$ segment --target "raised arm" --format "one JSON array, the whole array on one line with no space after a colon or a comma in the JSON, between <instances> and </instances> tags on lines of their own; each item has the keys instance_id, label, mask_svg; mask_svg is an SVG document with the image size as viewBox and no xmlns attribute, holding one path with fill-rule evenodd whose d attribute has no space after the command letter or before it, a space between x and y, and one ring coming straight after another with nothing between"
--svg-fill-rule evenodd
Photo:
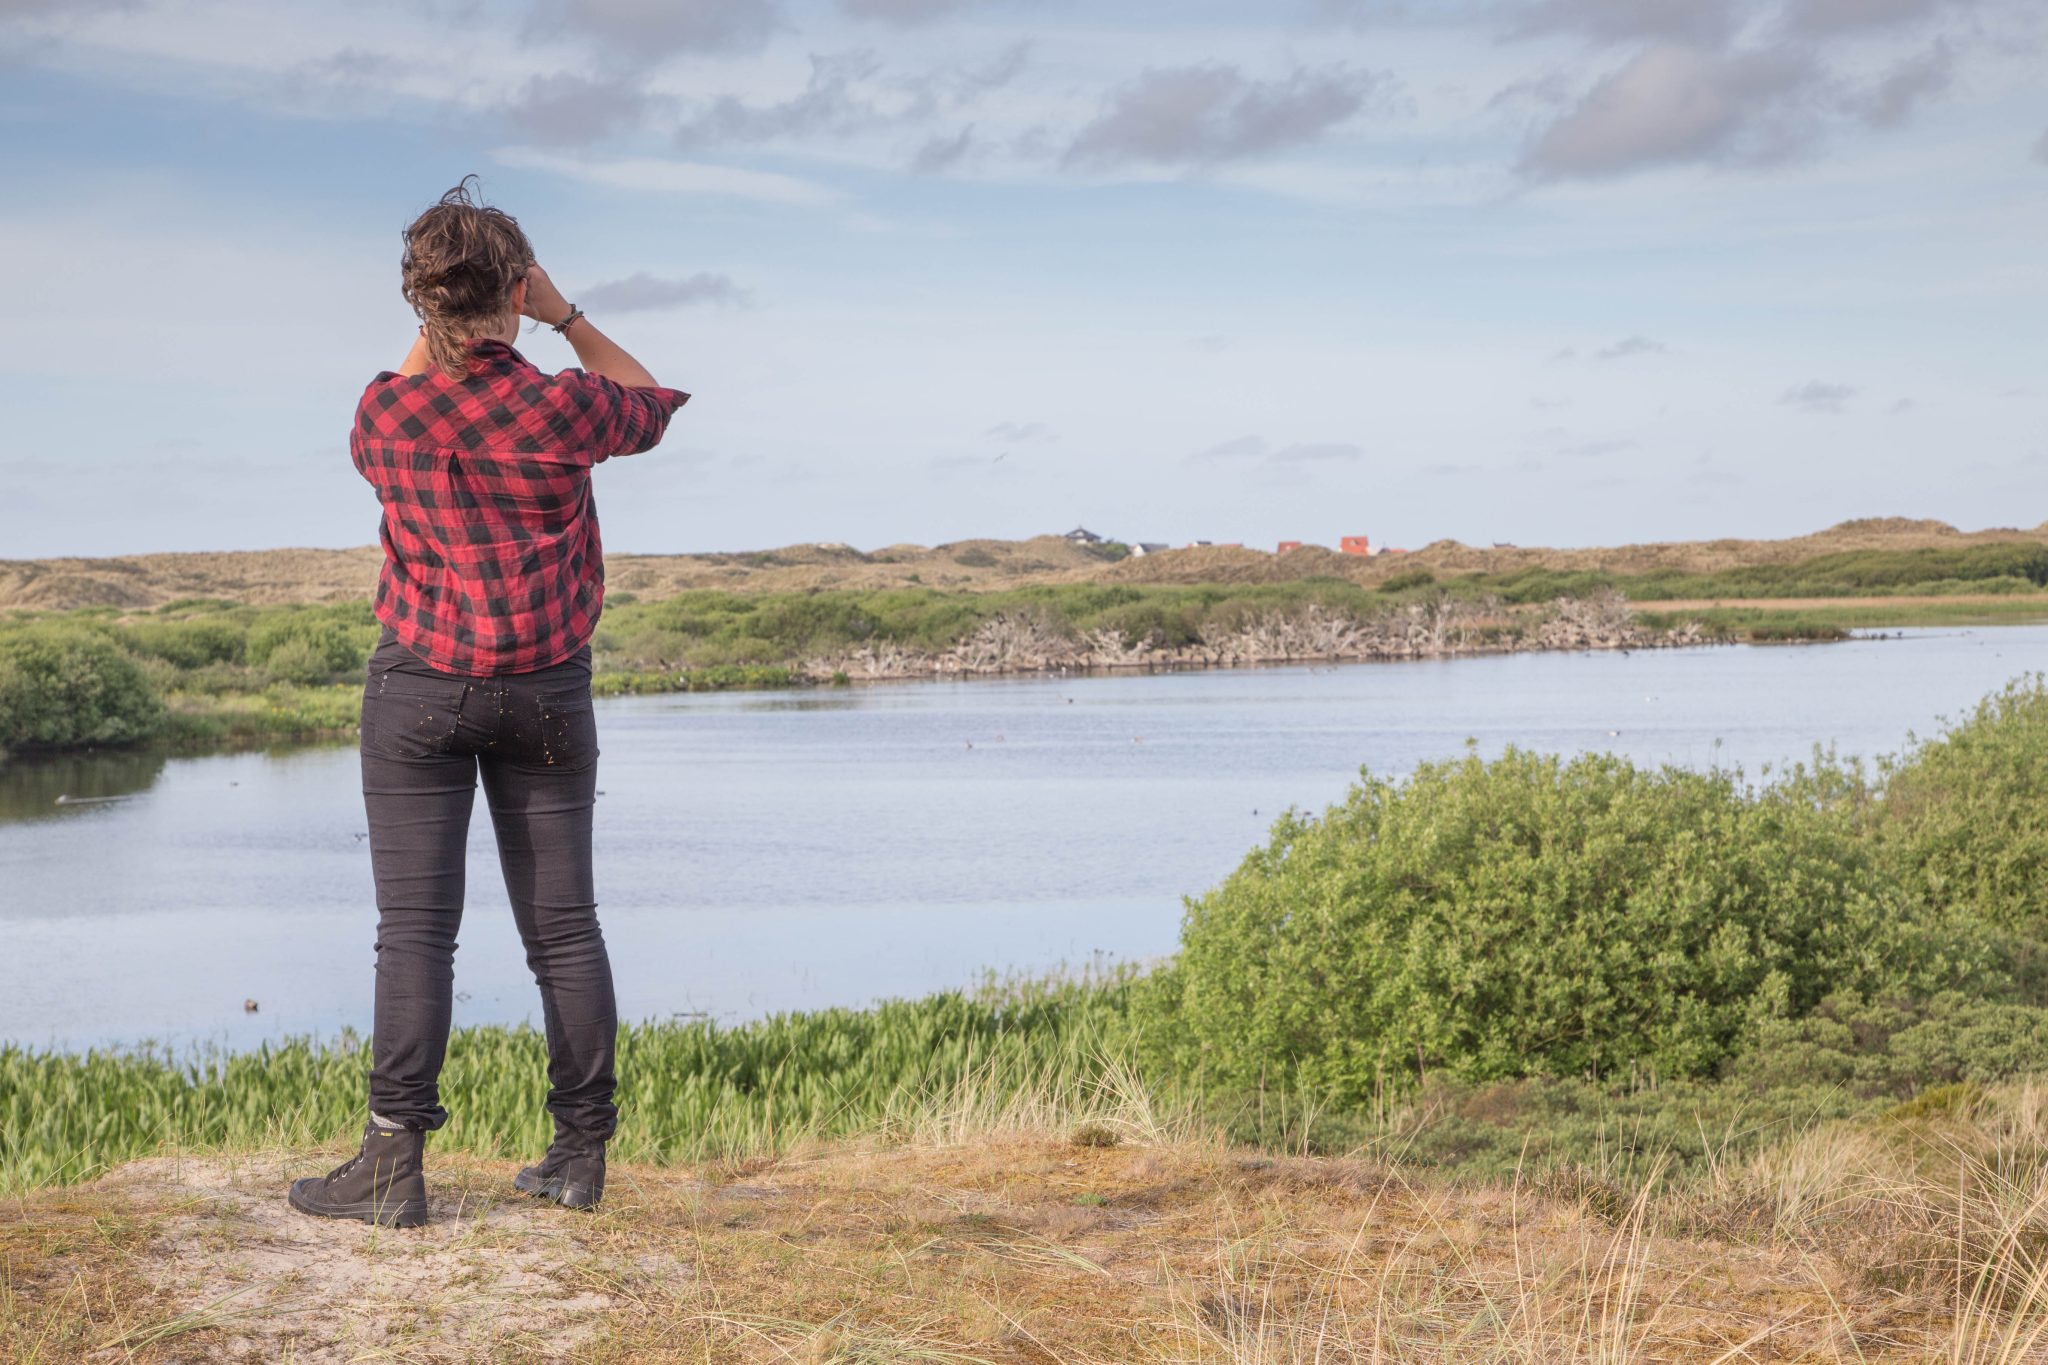
<instances>
[{"instance_id":1,"label":"raised arm","mask_svg":"<svg viewBox=\"0 0 2048 1365\"><path fill-rule=\"evenodd\" d=\"M431 367L433 362L429 353L424 327L422 327L406 357L395 373L407 376L423 374Z\"/></svg>"},{"instance_id":2,"label":"raised arm","mask_svg":"<svg viewBox=\"0 0 2048 1365\"><path fill-rule=\"evenodd\" d=\"M608 337L586 316L580 316L568 328L565 334L575 352L582 370L605 377L623 386L638 388L661 387L656 379L622 347ZM536 264L528 272L520 313L552 327L570 315L572 309L543 269Z\"/></svg>"}]
</instances>

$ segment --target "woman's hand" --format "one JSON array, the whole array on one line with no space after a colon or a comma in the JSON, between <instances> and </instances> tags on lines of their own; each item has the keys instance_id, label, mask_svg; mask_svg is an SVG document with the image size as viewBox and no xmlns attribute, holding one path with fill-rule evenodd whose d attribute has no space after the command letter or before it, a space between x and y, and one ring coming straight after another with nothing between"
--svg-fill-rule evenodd
<instances>
[{"instance_id":1,"label":"woman's hand","mask_svg":"<svg viewBox=\"0 0 2048 1365\"><path fill-rule=\"evenodd\" d=\"M525 278L527 286L523 305L519 311L525 316L551 327L559 323L571 313L571 307L542 267L536 263L530 267Z\"/></svg>"}]
</instances>

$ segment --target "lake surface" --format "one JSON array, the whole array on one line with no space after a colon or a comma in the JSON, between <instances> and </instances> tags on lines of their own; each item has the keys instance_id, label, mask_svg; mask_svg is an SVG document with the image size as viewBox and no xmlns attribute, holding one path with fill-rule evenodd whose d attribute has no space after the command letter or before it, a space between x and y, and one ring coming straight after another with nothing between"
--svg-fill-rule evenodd
<instances>
[{"instance_id":1,"label":"lake surface","mask_svg":"<svg viewBox=\"0 0 2048 1365\"><path fill-rule=\"evenodd\" d=\"M626 698L599 703L598 893L625 1019L704 1013L724 1021L971 984L986 970L1030 971L1171 952L1184 896L1217 883L1289 805L1318 809L1340 798L1362 765L1393 774L1464 750L1616 751L1640 762L1746 768L1808 756L1817 741L1866 755L1895 751L2017 675L2048 669L2048 626L1918 632L1831 645L1502 656L1441 661ZM268 755L92 756L0 767L0 1042L67 1048L145 1041L230 1044L368 1026L375 912L354 748L336 745ZM457 976L457 1023L516 1022L538 1014L479 799ZM58 795L115 799L57 806Z\"/></svg>"}]
</instances>

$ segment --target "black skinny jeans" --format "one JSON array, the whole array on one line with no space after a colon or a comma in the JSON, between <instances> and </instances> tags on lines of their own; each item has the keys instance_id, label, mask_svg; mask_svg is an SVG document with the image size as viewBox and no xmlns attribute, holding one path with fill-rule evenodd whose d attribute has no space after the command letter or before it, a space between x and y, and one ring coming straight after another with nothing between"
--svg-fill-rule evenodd
<instances>
[{"instance_id":1,"label":"black skinny jeans","mask_svg":"<svg viewBox=\"0 0 2048 1365\"><path fill-rule=\"evenodd\" d=\"M379 916L370 1102L372 1112L409 1127L431 1131L447 1121L438 1088L450 1027L454 951L464 901L466 837L479 773L493 820L509 899L541 996L548 1052L549 1110L560 1124L579 1134L606 1139L614 1129L616 1006L607 949L595 913L591 843L598 751L591 697L589 647L561 663L523 674L473 678L437 671L395 641L388 627L369 662L361 721L361 764Z\"/></svg>"}]
</instances>

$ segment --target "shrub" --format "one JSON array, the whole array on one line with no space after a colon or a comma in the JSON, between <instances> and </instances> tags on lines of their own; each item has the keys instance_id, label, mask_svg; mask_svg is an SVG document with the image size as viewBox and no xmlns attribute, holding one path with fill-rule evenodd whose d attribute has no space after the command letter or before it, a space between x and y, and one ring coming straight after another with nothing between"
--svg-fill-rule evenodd
<instances>
[{"instance_id":1,"label":"shrub","mask_svg":"<svg viewBox=\"0 0 2048 1365\"><path fill-rule=\"evenodd\" d=\"M1608 1076L1635 1066L1665 1076L1708 1074L1769 1019L1799 1017L1832 992L1868 988L1930 989L1969 970L1921 939L1876 870L1871 845L1835 806L1776 789L1750 790L1729 772L1645 771L1607 754L1564 760L1511 750L1494 763L1469 758L1422 766L1403 784L1368 775L1318 820L1290 812L1220 887L1187 903L1180 959L1152 990L1150 1013L1177 1013L1191 1055L1177 1060L1224 1084L1302 1083L1344 1103L1416 1074L1445 1073L1471 1082L1526 1075Z\"/></svg>"},{"instance_id":2,"label":"shrub","mask_svg":"<svg viewBox=\"0 0 2048 1365\"><path fill-rule=\"evenodd\" d=\"M103 634L66 626L33 625L0 634L0 749L133 743L157 733L164 716L163 706L139 665Z\"/></svg>"},{"instance_id":3,"label":"shrub","mask_svg":"<svg viewBox=\"0 0 2048 1365\"><path fill-rule=\"evenodd\" d=\"M1436 581L1434 573L1426 569L1415 569L1391 576L1379 585L1379 591L1391 594L1434 585Z\"/></svg>"},{"instance_id":4,"label":"shrub","mask_svg":"<svg viewBox=\"0 0 2048 1365\"><path fill-rule=\"evenodd\" d=\"M1878 831L1889 868L1908 893L1947 915L2015 931L2034 941L2048 939L2048 690L2039 675L2012 683L1981 701L1969 716L1934 738L1917 744L1887 775Z\"/></svg>"},{"instance_id":5,"label":"shrub","mask_svg":"<svg viewBox=\"0 0 2048 1365\"><path fill-rule=\"evenodd\" d=\"M242 623L230 619L204 618L195 620L143 622L127 630L126 637L135 651L165 661L182 669L198 669L215 663L239 663L243 660L248 631Z\"/></svg>"},{"instance_id":6,"label":"shrub","mask_svg":"<svg viewBox=\"0 0 2048 1365\"><path fill-rule=\"evenodd\" d=\"M333 655L321 642L301 637L286 639L271 649L264 665L265 674L273 681L292 685L313 685L327 681L338 671Z\"/></svg>"},{"instance_id":7,"label":"shrub","mask_svg":"<svg viewBox=\"0 0 2048 1365\"><path fill-rule=\"evenodd\" d=\"M368 642L365 629L328 610L310 609L274 613L260 618L248 632L245 658L276 681L305 684L327 681L335 675L363 667L367 656Z\"/></svg>"},{"instance_id":8,"label":"shrub","mask_svg":"<svg viewBox=\"0 0 2048 1365\"><path fill-rule=\"evenodd\" d=\"M1987 1084L2048 1070L2048 1010L2023 1004L1988 1002L1968 994L1946 991L1919 1001L1868 1002L1854 997L1830 998L1803 1020L1773 1020L1761 1027L1754 1047L1730 1063L1725 1079L1753 1093L1800 1087L1836 1087L1855 1097L1905 1097L1926 1086L1965 1083Z\"/></svg>"}]
</instances>

